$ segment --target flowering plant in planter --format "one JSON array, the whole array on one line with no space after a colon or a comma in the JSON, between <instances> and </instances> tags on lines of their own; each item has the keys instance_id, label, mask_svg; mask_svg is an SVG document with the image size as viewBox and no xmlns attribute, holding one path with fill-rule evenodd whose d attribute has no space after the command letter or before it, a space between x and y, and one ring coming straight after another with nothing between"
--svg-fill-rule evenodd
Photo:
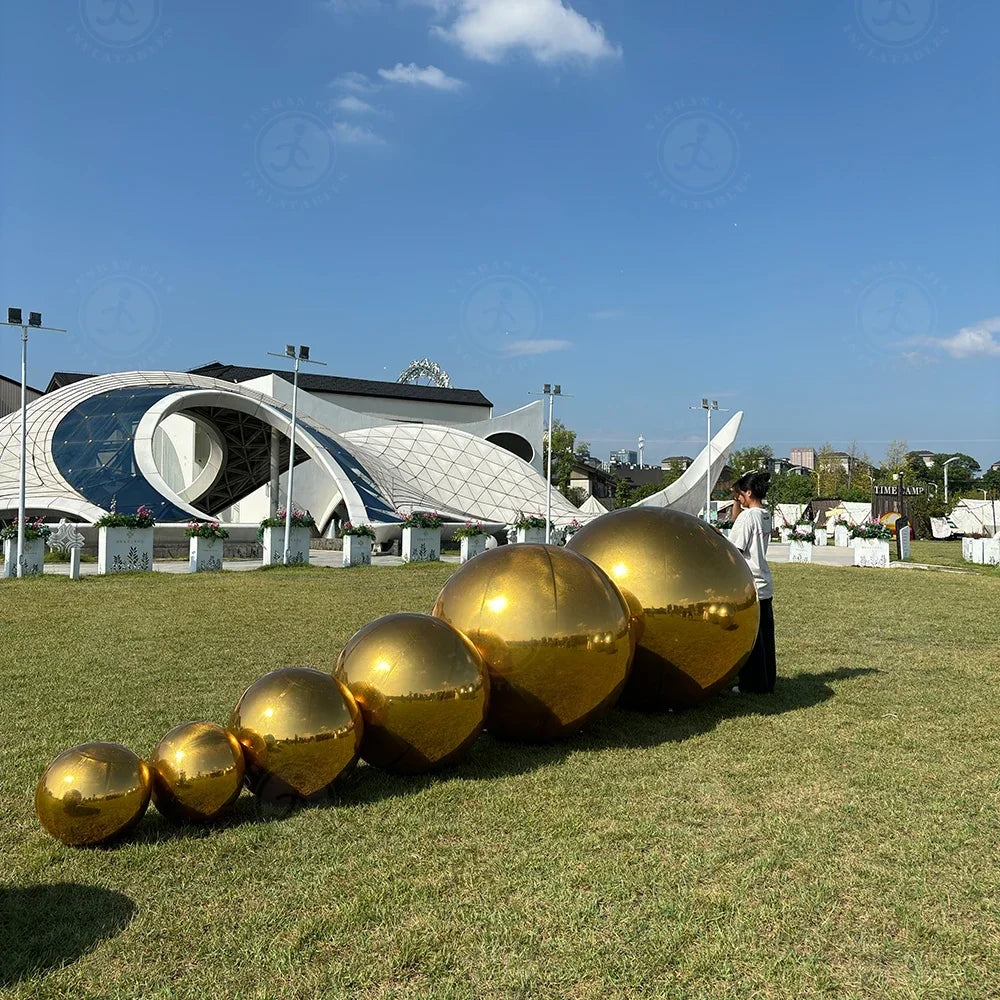
<instances>
[{"instance_id":1,"label":"flowering plant in planter","mask_svg":"<svg viewBox=\"0 0 1000 1000\"><path fill-rule=\"evenodd\" d=\"M483 524L478 521L467 521L465 524L456 529L453 534L453 538L458 540L475 537L485 534L485 530Z\"/></svg>"},{"instance_id":2,"label":"flowering plant in planter","mask_svg":"<svg viewBox=\"0 0 1000 1000\"><path fill-rule=\"evenodd\" d=\"M26 517L24 528L24 538L26 542L35 540L39 538L47 539L51 534L51 528L44 524L41 518L31 519ZM18 518L11 523L0 529L0 540L15 540L18 536Z\"/></svg>"},{"instance_id":3,"label":"flowering plant in planter","mask_svg":"<svg viewBox=\"0 0 1000 1000\"><path fill-rule=\"evenodd\" d=\"M878 522L852 526L850 530L851 537L867 540L874 540L889 541L892 536L891 532L888 526Z\"/></svg>"},{"instance_id":4,"label":"flowering plant in planter","mask_svg":"<svg viewBox=\"0 0 1000 1000\"><path fill-rule=\"evenodd\" d=\"M815 543L815 532L812 524L807 522L795 524L789 537L789 542L794 542Z\"/></svg>"},{"instance_id":5,"label":"flowering plant in planter","mask_svg":"<svg viewBox=\"0 0 1000 1000\"><path fill-rule=\"evenodd\" d=\"M152 528L156 524L153 509L145 505L140 505L134 514L124 514L117 511L116 499L112 498L109 513L103 515L94 522L96 527L118 527L138 529Z\"/></svg>"},{"instance_id":6,"label":"flowering plant in planter","mask_svg":"<svg viewBox=\"0 0 1000 1000\"><path fill-rule=\"evenodd\" d=\"M310 513L293 506L289 520L290 526L294 528L299 527L315 527L315 520ZM276 515L261 520L257 533L258 539L262 539L264 528L285 527L287 511L283 508L279 508Z\"/></svg>"},{"instance_id":7,"label":"flowering plant in planter","mask_svg":"<svg viewBox=\"0 0 1000 1000\"><path fill-rule=\"evenodd\" d=\"M192 521L187 524L185 532L185 536L189 538L195 537L209 539L226 539L230 536L228 530L224 529L219 522L198 522Z\"/></svg>"},{"instance_id":8,"label":"flowering plant in planter","mask_svg":"<svg viewBox=\"0 0 1000 1000\"><path fill-rule=\"evenodd\" d=\"M442 523L442 519L439 513L435 512L412 511L408 513L399 512L402 528L427 528L431 529L441 527Z\"/></svg>"},{"instance_id":9,"label":"flowering plant in planter","mask_svg":"<svg viewBox=\"0 0 1000 1000\"><path fill-rule=\"evenodd\" d=\"M350 521L345 521L342 526L342 535L347 536L352 536L367 537L374 540L376 536L374 529L368 524L353 525Z\"/></svg>"},{"instance_id":10,"label":"flowering plant in planter","mask_svg":"<svg viewBox=\"0 0 1000 1000\"><path fill-rule=\"evenodd\" d=\"M844 516L838 516L828 522L828 528L844 527L848 528L851 526L849 521Z\"/></svg>"},{"instance_id":11,"label":"flowering plant in planter","mask_svg":"<svg viewBox=\"0 0 1000 1000\"><path fill-rule=\"evenodd\" d=\"M519 511L513 522L513 527L518 530L523 529L527 530L534 529L539 529L544 530L546 527L546 519L541 513L529 514Z\"/></svg>"}]
</instances>

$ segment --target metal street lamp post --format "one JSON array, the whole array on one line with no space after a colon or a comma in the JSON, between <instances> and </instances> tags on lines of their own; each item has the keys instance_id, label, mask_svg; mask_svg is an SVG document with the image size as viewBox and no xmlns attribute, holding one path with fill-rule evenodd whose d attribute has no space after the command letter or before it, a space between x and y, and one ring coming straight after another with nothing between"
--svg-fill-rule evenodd
<instances>
[{"instance_id":1,"label":"metal street lamp post","mask_svg":"<svg viewBox=\"0 0 1000 1000\"><path fill-rule=\"evenodd\" d=\"M711 499L712 477L712 446L711 419L712 411L729 412L726 408L720 409L718 401L702 398L700 405L688 407L693 410L705 409L707 417L707 456L708 462L706 472L706 498L705 517L706 523L711 523Z\"/></svg>"},{"instance_id":2,"label":"metal street lamp post","mask_svg":"<svg viewBox=\"0 0 1000 1000\"><path fill-rule=\"evenodd\" d=\"M294 365L289 459L285 525L283 547L283 565L290 565L290 535L293 506L294 465L295 451L295 436L297 416L297 400L298 378L301 362L305 362L325 366L326 363L310 359L308 346L300 346L297 353L293 345L287 345L284 354L268 352L270 356L294 359Z\"/></svg>"},{"instance_id":3,"label":"metal street lamp post","mask_svg":"<svg viewBox=\"0 0 1000 1000\"><path fill-rule=\"evenodd\" d=\"M552 486L552 464L553 442L552 437L554 396L564 396L561 390L561 385L545 383L541 393L532 392L528 394L547 396L549 401L547 438L548 442L547 457L546 521L545 536L546 545L550 543L551 535L551 508Z\"/></svg>"},{"instance_id":4,"label":"metal street lamp post","mask_svg":"<svg viewBox=\"0 0 1000 1000\"><path fill-rule=\"evenodd\" d=\"M26 459L27 433L26 428L27 386L26 377L28 332L29 328L51 332L68 332L64 329L43 327L40 312L29 312L28 324L22 322L22 310L18 308L8 308L7 322L0 325L20 327L22 331L21 342L21 382L20 433L19 494L17 548L17 577L24 577L25 559L24 553L26 506Z\"/></svg>"},{"instance_id":5,"label":"metal street lamp post","mask_svg":"<svg viewBox=\"0 0 1000 1000\"><path fill-rule=\"evenodd\" d=\"M944 472L944 502L947 507L949 496L948 473L948 464L961 458L961 456L953 456L945 461L943 464Z\"/></svg>"}]
</instances>

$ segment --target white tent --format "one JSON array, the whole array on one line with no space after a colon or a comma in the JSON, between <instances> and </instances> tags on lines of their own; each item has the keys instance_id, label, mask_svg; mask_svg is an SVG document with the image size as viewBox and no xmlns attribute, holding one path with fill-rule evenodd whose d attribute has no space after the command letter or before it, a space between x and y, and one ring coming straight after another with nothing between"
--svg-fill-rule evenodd
<instances>
[{"instance_id":1,"label":"white tent","mask_svg":"<svg viewBox=\"0 0 1000 1000\"><path fill-rule=\"evenodd\" d=\"M957 529L959 533L967 535L980 535L985 534L994 535L1000 527L1000 500L962 499L955 507L949 517Z\"/></svg>"},{"instance_id":2,"label":"white tent","mask_svg":"<svg viewBox=\"0 0 1000 1000\"><path fill-rule=\"evenodd\" d=\"M804 512L806 504L779 503L775 507L773 519L773 528L778 529L785 527L791 527L798 523Z\"/></svg>"},{"instance_id":3,"label":"white tent","mask_svg":"<svg viewBox=\"0 0 1000 1000\"><path fill-rule=\"evenodd\" d=\"M607 513L609 508L603 505L601 501L591 494L585 500L580 506L579 509L582 513L596 515Z\"/></svg>"}]
</instances>

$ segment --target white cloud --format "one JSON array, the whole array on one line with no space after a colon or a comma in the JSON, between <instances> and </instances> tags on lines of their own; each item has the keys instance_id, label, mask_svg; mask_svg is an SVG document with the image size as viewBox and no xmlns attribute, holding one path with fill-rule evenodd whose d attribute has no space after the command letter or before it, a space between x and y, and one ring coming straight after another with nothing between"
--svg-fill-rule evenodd
<instances>
[{"instance_id":1,"label":"white cloud","mask_svg":"<svg viewBox=\"0 0 1000 1000\"><path fill-rule=\"evenodd\" d=\"M347 145L365 145L370 146L385 145L385 140L369 128L346 122L339 121L334 124L334 135L338 142Z\"/></svg>"},{"instance_id":2,"label":"white cloud","mask_svg":"<svg viewBox=\"0 0 1000 1000\"><path fill-rule=\"evenodd\" d=\"M957 359L977 357L1000 357L1000 342L995 335L1000 334L1000 317L994 317L960 330L950 337L937 341L938 346Z\"/></svg>"},{"instance_id":3,"label":"white cloud","mask_svg":"<svg viewBox=\"0 0 1000 1000\"><path fill-rule=\"evenodd\" d=\"M356 71L352 71L340 75L331 82L331 87L349 92L370 94L380 90L379 85L370 80L366 75Z\"/></svg>"},{"instance_id":4,"label":"white cloud","mask_svg":"<svg viewBox=\"0 0 1000 1000\"><path fill-rule=\"evenodd\" d=\"M535 340L520 340L507 343L502 347L505 353L512 356L535 355L568 349L572 346L572 342L568 340L556 339L539 339Z\"/></svg>"},{"instance_id":5,"label":"white cloud","mask_svg":"<svg viewBox=\"0 0 1000 1000\"><path fill-rule=\"evenodd\" d=\"M493 63L498 62L511 51L525 50L538 62L547 64L576 59L590 62L622 56L622 49L608 40L600 23L588 20L564 0L424 0L425 5L433 7L438 14L450 19L452 23L433 28L432 32L459 46L467 57Z\"/></svg>"},{"instance_id":6,"label":"white cloud","mask_svg":"<svg viewBox=\"0 0 1000 1000\"><path fill-rule=\"evenodd\" d=\"M389 82L399 83L416 86L426 86L436 90L449 91L457 91L464 86L463 81L449 76L438 68L432 65L422 68L413 63L406 65L398 62L393 69L378 69L378 75Z\"/></svg>"},{"instance_id":7,"label":"white cloud","mask_svg":"<svg viewBox=\"0 0 1000 1000\"><path fill-rule=\"evenodd\" d=\"M354 95L349 95L339 99L336 103L336 107L340 110L352 114L362 115L369 114L377 114L378 110L372 105Z\"/></svg>"}]
</instances>

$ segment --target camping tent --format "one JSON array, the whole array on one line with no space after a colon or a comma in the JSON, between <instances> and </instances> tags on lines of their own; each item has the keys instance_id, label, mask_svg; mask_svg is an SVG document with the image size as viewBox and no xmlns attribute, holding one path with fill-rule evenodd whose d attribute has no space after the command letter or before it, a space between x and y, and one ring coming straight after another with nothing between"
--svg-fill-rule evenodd
<instances>
[{"instance_id":1,"label":"camping tent","mask_svg":"<svg viewBox=\"0 0 1000 1000\"><path fill-rule=\"evenodd\" d=\"M583 513L588 514L599 515L608 512L608 508L603 505L601 501L591 494L585 500L578 509Z\"/></svg>"},{"instance_id":2,"label":"camping tent","mask_svg":"<svg viewBox=\"0 0 1000 1000\"><path fill-rule=\"evenodd\" d=\"M780 503L776 504L773 516L773 527L777 529L794 526L802 516L806 506L805 504L798 504Z\"/></svg>"},{"instance_id":3,"label":"camping tent","mask_svg":"<svg viewBox=\"0 0 1000 1000\"><path fill-rule=\"evenodd\" d=\"M1000 500L963 499L955 506L949 518L954 524L958 532L965 535L994 535L1000 527Z\"/></svg>"}]
</instances>

